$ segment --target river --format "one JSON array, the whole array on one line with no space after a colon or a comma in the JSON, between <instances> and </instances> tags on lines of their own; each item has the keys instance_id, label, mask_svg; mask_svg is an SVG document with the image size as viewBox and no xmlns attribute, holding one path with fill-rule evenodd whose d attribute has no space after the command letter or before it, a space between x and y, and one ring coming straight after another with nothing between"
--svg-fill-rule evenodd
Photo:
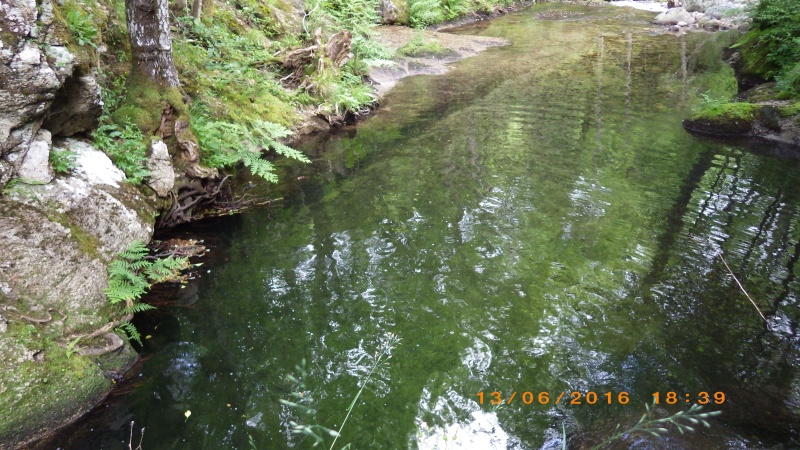
<instances>
[{"instance_id":1,"label":"river","mask_svg":"<svg viewBox=\"0 0 800 450\"><path fill-rule=\"evenodd\" d=\"M357 449L560 449L564 431L572 448L587 448L636 423L658 394L653 417L666 417L708 397L704 411L723 411L694 433L635 434L607 448L677 449L785 448L800 445L800 354L797 261L800 256L800 163L765 145L704 140L688 135L681 125L702 92L723 92L720 36L703 32L674 37L648 22L653 14L630 9L543 5L461 29L459 33L501 37L513 43L455 64L447 75L408 77L389 93L375 115L359 125L304 145L314 163L287 167L284 203L210 225L220 255L188 289L178 308L164 307L150 319L148 357L125 392L65 441L65 448L127 448L130 421L134 419L134 448L145 426L142 449L311 448L313 438L292 432L293 425L338 429L367 377L382 339L390 332L401 340L367 382L335 445ZM726 263L756 304L750 302L726 268ZM303 408L284 405L282 399L302 404Z\"/></svg>"}]
</instances>

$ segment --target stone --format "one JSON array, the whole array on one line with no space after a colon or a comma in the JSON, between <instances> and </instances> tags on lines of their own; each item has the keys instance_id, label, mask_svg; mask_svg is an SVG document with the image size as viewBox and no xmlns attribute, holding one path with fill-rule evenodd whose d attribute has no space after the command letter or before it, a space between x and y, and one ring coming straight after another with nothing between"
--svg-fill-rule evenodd
<instances>
[{"instance_id":1,"label":"stone","mask_svg":"<svg viewBox=\"0 0 800 450\"><path fill-rule=\"evenodd\" d=\"M18 177L43 183L49 183L54 177L54 172L49 161L50 149L52 144L50 132L40 129L35 138L31 143L18 170Z\"/></svg>"},{"instance_id":2,"label":"stone","mask_svg":"<svg viewBox=\"0 0 800 450\"><path fill-rule=\"evenodd\" d=\"M684 21L681 21L676 24L679 27L687 27L689 25L688 23Z\"/></svg>"},{"instance_id":3,"label":"stone","mask_svg":"<svg viewBox=\"0 0 800 450\"><path fill-rule=\"evenodd\" d=\"M42 126L50 131L53 135L66 137L92 130L97 126L99 117L103 114L103 105L100 87L94 77L89 76L81 77L68 77L63 85L57 92Z\"/></svg>"},{"instance_id":4,"label":"stone","mask_svg":"<svg viewBox=\"0 0 800 450\"><path fill-rule=\"evenodd\" d=\"M398 11L392 0L379 0L379 11L381 18L381 22L384 24L392 24L396 23L397 19L397 13Z\"/></svg>"},{"instance_id":5,"label":"stone","mask_svg":"<svg viewBox=\"0 0 800 450\"><path fill-rule=\"evenodd\" d=\"M2 45L0 49L0 159L7 159L17 172L20 164L26 160L26 154L38 134L44 117L63 82L73 71L79 61L63 46L55 45L53 34L41 27L48 27L54 19L52 0L3 0L0 4L0 20L2 24ZM38 142L37 156L33 156L31 160L41 157L42 144ZM13 163L8 156L12 153L16 153Z\"/></svg>"},{"instance_id":6,"label":"stone","mask_svg":"<svg viewBox=\"0 0 800 450\"><path fill-rule=\"evenodd\" d=\"M175 173L167 146L162 140L154 140L151 144L147 163L147 167L150 172L146 184L152 188L160 197L166 197L175 185Z\"/></svg>"},{"instance_id":7,"label":"stone","mask_svg":"<svg viewBox=\"0 0 800 450\"><path fill-rule=\"evenodd\" d=\"M91 185L107 185L118 189L126 179L125 174L115 166L108 156L88 143L74 139L68 139L55 143L54 148L61 150L67 150L77 153L74 164L73 174Z\"/></svg>"},{"instance_id":8,"label":"stone","mask_svg":"<svg viewBox=\"0 0 800 450\"><path fill-rule=\"evenodd\" d=\"M688 24L695 24L695 19L688 11L682 7L672 8L656 16L653 23L665 25L676 25L680 22L684 22Z\"/></svg>"},{"instance_id":9,"label":"stone","mask_svg":"<svg viewBox=\"0 0 800 450\"><path fill-rule=\"evenodd\" d=\"M757 5L758 0L685 0L685 7L688 11L704 13L712 18L720 19L724 17L726 21L734 23L741 23L748 20L749 15L748 11L753 7Z\"/></svg>"}]
</instances>

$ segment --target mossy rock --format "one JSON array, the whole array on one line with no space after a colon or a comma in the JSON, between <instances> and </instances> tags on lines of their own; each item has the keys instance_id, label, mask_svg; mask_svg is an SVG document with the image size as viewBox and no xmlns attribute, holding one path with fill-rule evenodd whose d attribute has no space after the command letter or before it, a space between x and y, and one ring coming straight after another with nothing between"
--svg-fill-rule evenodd
<instances>
[{"instance_id":1,"label":"mossy rock","mask_svg":"<svg viewBox=\"0 0 800 450\"><path fill-rule=\"evenodd\" d=\"M702 110L683 122L683 127L692 132L712 136L745 136L750 134L760 111L761 106L756 104L737 102L710 106Z\"/></svg>"},{"instance_id":2,"label":"mossy rock","mask_svg":"<svg viewBox=\"0 0 800 450\"><path fill-rule=\"evenodd\" d=\"M413 40L397 50L397 55L419 58L439 58L441 59L459 56L458 52L443 46L438 42L434 40L422 41Z\"/></svg>"},{"instance_id":3,"label":"mossy rock","mask_svg":"<svg viewBox=\"0 0 800 450\"><path fill-rule=\"evenodd\" d=\"M72 421L94 407L107 395L112 383L95 361L87 357L71 354L62 346L55 343L52 336L38 326L18 321L9 322L8 331L0 336L0 366L3 370L0 381L0 448L8 444L12 448L48 434L61 425ZM121 352L113 356L115 370L124 370L137 356L126 345Z\"/></svg>"}]
</instances>

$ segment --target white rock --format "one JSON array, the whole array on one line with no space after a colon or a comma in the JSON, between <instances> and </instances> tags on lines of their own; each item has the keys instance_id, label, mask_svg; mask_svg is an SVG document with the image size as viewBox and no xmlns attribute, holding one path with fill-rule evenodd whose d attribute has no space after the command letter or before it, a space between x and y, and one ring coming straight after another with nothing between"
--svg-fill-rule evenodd
<instances>
[{"instance_id":1,"label":"white rock","mask_svg":"<svg viewBox=\"0 0 800 450\"><path fill-rule=\"evenodd\" d=\"M676 24L679 27L687 27L689 25L688 23L684 21L681 21Z\"/></svg>"},{"instance_id":2,"label":"white rock","mask_svg":"<svg viewBox=\"0 0 800 450\"><path fill-rule=\"evenodd\" d=\"M175 174L167 146L162 140L154 140L151 145L149 158L148 156L147 167L150 172L147 183L160 197L166 197L175 184Z\"/></svg>"},{"instance_id":3,"label":"white rock","mask_svg":"<svg viewBox=\"0 0 800 450\"><path fill-rule=\"evenodd\" d=\"M48 183L53 179L54 174L49 162L49 157L51 145L51 136L49 131L45 130L40 130L32 141L23 161L18 170L19 177L44 183Z\"/></svg>"},{"instance_id":4,"label":"white rock","mask_svg":"<svg viewBox=\"0 0 800 450\"><path fill-rule=\"evenodd\" d=\"M58 144L57 147L62 150L69 150L78 154L74 161L75 163L73 174L93 185L104 184L119 188L119 183L123 182L126 178L124 173L119 168L115 167L109 157L89 144L73 139L67 139L62 143Z\"/></svg>"},{"instance_id":5,"label":"white rock","mask_svg":"<svg viewBox=\"0 0 800 450\"><path fill-rule=\"evenodd\" d=\"M655 16L654 23L665 25L675 25L681 22L685 22L688 24L696 23L694 17L682 7L677 8L672 8L667 11Z\"/></svg>"},{"instance_id":6,"label":"white rock","mask_svg":"<svg viewBox=\"0 0 800 450\"><path fill-rule=\"evenodd\" d=\"M16 60L20 63L30 65L39 65L41 62L41 54L38 48L29 46L17 54Z\"/></svg>"}]
</instances>

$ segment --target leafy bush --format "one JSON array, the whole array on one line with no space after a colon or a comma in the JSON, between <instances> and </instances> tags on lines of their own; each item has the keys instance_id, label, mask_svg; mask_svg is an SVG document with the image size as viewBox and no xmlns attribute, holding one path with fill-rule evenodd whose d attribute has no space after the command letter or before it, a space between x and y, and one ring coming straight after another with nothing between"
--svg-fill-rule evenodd
<instances>
[{"instance_id":1,"label":"leafy bush","mask_svg":"<svg viewBox=\"0 0 800 450\"><path fill-rule=\"evenodd\" d=\"M419 28L424 28L430 25L444 21L446 17L445 12L439 0L410 0L409 16L409 20L412 26Z\"/></svg>"},{"instance_id":2,"label":"leafy bush","mask_svg":"<svg viewBox=\"0 0 800 450\"><path fill-rule=\"evenodd\" d=\"M242 162L253 174L272 182L277 182L274 165L269 161L261 158L261 151L271 149L283 156L304 162L310 162L302 153L276 141L291 134L289 130L280 125L264 121L255 121L251 126L214 120L202 114L192 114L192 127L204 152L203 157L205 164L211 167L220 168L233 165Z\"/></svg>"},{"instance_id":3,"label":"leafy bush","mask_svg":"<svg viewBox=\"0 0 800 450\"><path fill-rule=\"evenodd\" d=\"M49 159L54 171L59 174L69 174L75 166L75 159L78 155L78 153L67 150L61 150L54 148L50 150Z\"/></svg>"},{"instance_id":4,"label":"leafy bush","mask_svg":"<svg viewBox=\"0 0 800 450\"><path fill-rule=\"evenodd\" d=\"M142 133L138 127L127 121L122 125L108 123L100 126L94 131L93 136L95 145L111 157L116 166L124 172L129 182L135 184L141 183L144 177L148 176L149 172L146 168L146 154L147 150Z\"/></svg>"},{"instance_id":5,"label":"leafy bush","mask_svg":"<svg viewBox=\"0 0 800 450\"><path fill-rule=\"evenodd\" d=\"M800 3L796 0L762 0L754 10L753 15L753 28L735 45L742 48L742 53L746 62L747 70L768 78L775 78L778 82L780 89L796 95L800 94Z\"/></svg>"}]
</instances>

